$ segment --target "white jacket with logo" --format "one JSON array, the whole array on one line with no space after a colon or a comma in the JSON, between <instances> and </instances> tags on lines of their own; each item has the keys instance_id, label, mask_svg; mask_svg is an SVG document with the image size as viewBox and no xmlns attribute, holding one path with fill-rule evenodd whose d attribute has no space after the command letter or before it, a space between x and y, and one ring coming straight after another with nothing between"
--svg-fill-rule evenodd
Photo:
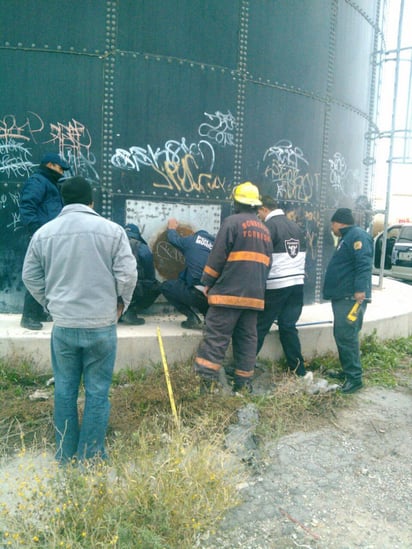
<instances>
[{"instance_id":1,"label":"white jacket with logo","mask_svg":"<svg viewBox=\"0 0 412 549\"><path fill-rule=\"evenodd\" d=\"M270 233L273 245L273 249L271 269L266 282L266 289L270 290L283 288L291 286L304 284L305 270L306 244L303 232L297 224L287 218L282 209L277 209L270 212L265 219L265 223Z\"/></svg>"},{"instance_id":2,"label":"white jacket with logo","mask_svg":"<svg viewBox=\"0 0 412 549\"><path fill-rule=\"evenodd\" d=\"M117 323L117 298L122 298L126 309L130 302L137 279L136 261L131 251L130 245L124 229L117 224L102 217L89 207L81 204L72 204L64 207L57 217L43 226L33 235L24 261L23 272L23 282L35 299L49 310L56 325L62 327L85 328L95 328L108 326Z\"/></svg>"}]
</instances>

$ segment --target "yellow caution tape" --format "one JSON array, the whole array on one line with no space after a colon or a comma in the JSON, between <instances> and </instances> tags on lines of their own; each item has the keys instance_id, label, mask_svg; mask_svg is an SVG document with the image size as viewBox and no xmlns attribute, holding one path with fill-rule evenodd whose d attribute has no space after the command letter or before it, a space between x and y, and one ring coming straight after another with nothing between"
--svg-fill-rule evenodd
<instances>
[{"instance_id":1,"label":"yellow caution tape","mask_svg":"<svg viewBox=\"0 0 412 549\"><path fill-rule=\"evenodd\" d=\"M168 392L171 407L174 418L178 429L180 428L179 420L175 403L169 372L163 345L160 329L160 327L157 327L157 334L159 345L165 376Z\"/></svg>"}]
</instances>

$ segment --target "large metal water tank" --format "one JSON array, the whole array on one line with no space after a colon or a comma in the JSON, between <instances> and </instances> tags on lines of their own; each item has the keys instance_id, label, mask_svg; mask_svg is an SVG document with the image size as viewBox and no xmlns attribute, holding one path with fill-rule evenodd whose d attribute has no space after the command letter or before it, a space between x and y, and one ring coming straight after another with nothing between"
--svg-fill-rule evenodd
<instances>
[{"instance_id":1,"label":"large metal water tank","mask_svg":"<svg viewBox=\"0 0 412 549\"><path fill-rule=\"evenodd\" d=\"M329 229L329 216L338 205L354 207L362 224L369 206L373 152L369 138L374 121L376 86L375 54L380 37L381 0L116 0L0 1L0 202L0 312L20 311L23 291L20 273L26 242L18 211L20 189L46 150L60 152L71 165L71 173L86 176L94 182L97 211L121 224L132 221L138 223L156 255L161 277L167 277L177 259L165 245L163 235L168 217L174 216L193 229L206 228L216 233L222 217L229 213L232 187L246 179L258 184L262 193L276 197L289 214L305 227L309 246L307 270L306 302L319 300L323 269L333 245Z\"/></svg>"}]
</instances>

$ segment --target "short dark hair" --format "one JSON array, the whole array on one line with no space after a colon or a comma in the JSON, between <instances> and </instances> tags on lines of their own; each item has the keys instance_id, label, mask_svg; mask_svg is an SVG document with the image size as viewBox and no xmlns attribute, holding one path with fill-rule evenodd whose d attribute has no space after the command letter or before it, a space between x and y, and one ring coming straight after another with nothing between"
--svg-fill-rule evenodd
<instances>
[{"instance_id":1,"label":"short dark hair","mask_svg":"<svg viewBox=\"0 0 412 549\"><path fill-rule=\"evenodd\" d=\"M264 207L272 211L278 208L278 204L276 200L275 199L268 195L264 195L261 199L263 207Z\"/></svg>"},{"instance_id":2,"label":"short dark hair","mask_svg":"<svg viewBox=\"0 0 412 549\"><path fill-rule=\"evenodd\" d=\"M61 188L62 197L65 205L73 204L77 203L85 205L90 205L93 201L93 197L92 188L89 182L85 178L78 176L69 178L64 181Z\"/></svg>"}]
</instances>

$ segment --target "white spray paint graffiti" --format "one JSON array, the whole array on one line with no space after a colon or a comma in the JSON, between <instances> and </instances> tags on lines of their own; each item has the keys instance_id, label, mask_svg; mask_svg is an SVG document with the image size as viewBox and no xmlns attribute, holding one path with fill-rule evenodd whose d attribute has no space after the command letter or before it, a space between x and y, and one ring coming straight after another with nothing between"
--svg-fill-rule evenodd
<instances>
[{"instance_id":1,"label":"white spray paint graffiti","mask_svg":"<svg viewBox=\"0 0 412 549\"><path fill-rule=\"evenodd\" d=\"M352 170L348 168L345 158L341 153L335 152L333 156L329 161L330 172L329 173L329 180L335 193L354 198L358 194L358 190L361 186L361 176L359 170Z\"/></svg>"},{"instance_id":2,"label":"white spray paint graffiti","mask_svg":"<svg viewBox=\"0 0 412 549\"><path fill-rule=\"evenodd\" d=\"M145 148L133 146L129 150L117 149L111 159L112 165L123 170L139 172L144 165L153 169L158 174L152 183L153 187L167 190L176 193L201 193L206 194L212 191L225 191L226 180L212 173L215 160L215 155L213 147L208 141L202 140L197 143L186 144L186 140L183 136L180 141L172 140L167 141L162 149L158 148L154 149L149 145Z\"/></svg>"},{"instance_id":3,"label":"white spray paint graffiti","mask_svg":"<svg viewBox=\"0 0 412 549\"><path fill-rule=\"evenodd\" d=\"M31 154L24 144L15 142L13 138L6 141L0 139L0 174L4 174L9 178L10 176L19 177L28 177L35 165L30 158Z\"/></svg>"},{"instance_id":4,"label":"white spray paint graffiti","mask_svg":"<svg viewBox=\"0 0 412 549\"><path fill-rule=\"evenodd\" d=\"M5 115L0 120L0 174L4 174L8 177L27 178L32 172L35 165L31 160L30 145L35 144L57 143L59 154L71 165L70 173L83 176L98 182L99 177L95 168L96 158L91 151L92 141L89 131L84 124L73 119L66 124L59 122L50 124L48 129L41 117L37 113L29 112L22 123L18 123L17 117L12 114Z\"/></svg>"},{"instance_id":5,"label":"white spray paint graffiti","mask_svg":"<svg viewBox=\"0 0 412 549\"><path fill-rule=\"evenodd\" d=\"M272 182L276 190L276 198L279 200L292 200L302 202L307 202L312 198L314 191L314 187L318 184L319 174L311 175L308 170L309 163L306 159L302 150L298 147L294 147L289 140L284 139L279 141L265 152L263 159L265 165L264 170L264 174L267 179Z\"/></svg>"},{"instance_id":6,"label":"white spray paint graffiti","mask_svg":"<svg viewBox=\"0 0 412 549\"><path fill-rule=\"evenodd\" d=\"M19 193L9 192L0 195L0 200L1 208L5 210L7 209L6 216L10 215L11 221L5 223L5 227L12 230L14 232L22 227L20 222L19 203L20 196Z\"/></svg>"},{"instance_id":7,"label":"white spray paint graffiti","mask_svg":"<svg viewBox=\"0 0 412 549\"><path fill-rule=\"evenodd\" d=\"M208 138L212 142L224 147L227 146L234 146L234 130L236 126L236 119L229 110L227 114L217 111L213 114L205 112L204 115L212 122L210 123L205 122L201 124L198 129L198 132L200 136Z\"/></svg>"},{"instance_id":8,"label":"white spray paint graffiti","mask_svg":"<svg viewBox=\"0 0 412 549\"><path fill-rule=\"evenodd\" d=\"M208 141L202 140L197 143L186 144L186 140L183 136L180 141L174 140L168 140L163 149L157 148L155 150L148 144L146 149L136 146L132 146L128 150L117 148L111 159L112 165L121 169L139 171L141 166L149 166L159 169L166 164L178 164L184 155L190 155L194 158L198 158L212 172L215 160L215 155L213 147Z\"/></svg>"},{"instance_id":9,"label":"white spray paint graffiti","mask_svg":"<svg viewBox=\"0 0 412 549\"><path fill-rule=\"evenodd\" d=\"M96 164L96 159L94 155L91 151L92 139L89 131L82 123L72 119L69 123L65 124L59 122L56 124L50 124L52 138L49 142L57 142L60 155L65 158L71 168L71 173L98 181L99 177L94 165Z\"/></svg>"}]
</instances>

